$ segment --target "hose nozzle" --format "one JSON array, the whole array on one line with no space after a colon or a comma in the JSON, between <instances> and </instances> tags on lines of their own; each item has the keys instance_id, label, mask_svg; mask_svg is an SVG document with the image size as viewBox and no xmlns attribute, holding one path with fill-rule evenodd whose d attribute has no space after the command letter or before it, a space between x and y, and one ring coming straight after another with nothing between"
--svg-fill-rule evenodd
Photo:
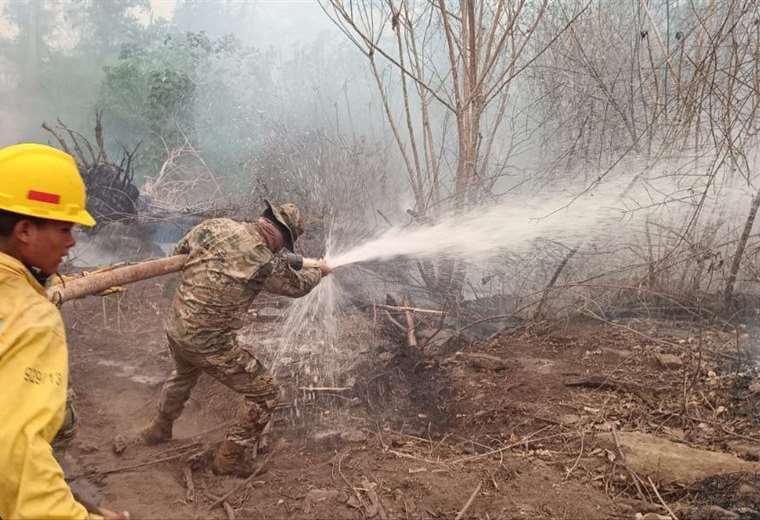
<instances>
[{"instance_id":1,"label":"hose nozzle","mask_svg":"<svg viewBox=\"0 0 760 520\"><path fill-rule=\"evenodd\" d=\"M313 267L320 268L322 261L318 259L305 257L301 255L293 253L288 253L284 255L289 266L293 269L298 271L305 267Z\"/></svg>"}]
</instances>

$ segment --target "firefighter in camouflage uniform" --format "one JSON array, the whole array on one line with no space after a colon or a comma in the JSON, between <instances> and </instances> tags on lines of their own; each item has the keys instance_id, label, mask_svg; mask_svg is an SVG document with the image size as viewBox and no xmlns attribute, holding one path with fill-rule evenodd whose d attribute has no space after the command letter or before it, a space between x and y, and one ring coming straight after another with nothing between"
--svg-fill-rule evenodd
<instances>
[{"instance_id":1,"label":"firefighter in camouflage uniform","mask_svg":"<svg viewBox=\"0 0 760 520\"><path fill-rule=\"evenodd\" d=\"M283 256L276 254L284 247L293 252L294 241L304 232L303 219L299 210L293 203L275 207L266 201L266 210L255 223L244 223L222 218L206 220L195 227L177 244L174 254L189 254L168 312L166 331L175 367L162 390L156 418L140 432L140 440L147 444L157 444L171 439L173 422L179 417L201 373L205 372L244 396L244 408L228 431L225 439L215 452L212 467L216 474L248 475L252 470L248 454L258 442L275 409L278 395L278 389L269 370L260 363L251 348L238 342L237 332L243 326L248 308L261 290L289 297L301 297L310 292L330 270L324 263L321 268L305 268L297 272L288 266Z\"/></svg>"}]
</instances>

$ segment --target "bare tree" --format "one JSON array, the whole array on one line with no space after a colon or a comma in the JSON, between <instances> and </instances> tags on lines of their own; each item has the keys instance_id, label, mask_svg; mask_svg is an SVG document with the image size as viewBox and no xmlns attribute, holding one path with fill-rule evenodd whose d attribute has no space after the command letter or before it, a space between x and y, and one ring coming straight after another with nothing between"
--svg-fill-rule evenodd
<instances>
[{"instance_id":1,"label":"bare tree","mask_svg":"<svg viewBox=\"0 0 760 520\"><path fill-rule=\"evenodd\" d=\"M485 1L463 0L459 2L399 0L371 1L323 0L323 9L367 58L383 102L386 117L407 173L415 204L412 214L419 220L435 219L440 212L452 209L457 211L497 196L495 189L507 166L511 151L520 140L510 122L515 120L513 82L551 43L538 49L530 43L547 9L548 0L538 2L497 0ZM443 291L460 286L464 275L461 267L448 262L441 265L437 274L432 274L432 265L420 264L423 278ZM561 30L566 30L584 9L578 9Z\"/></svg>"}]
</instances>

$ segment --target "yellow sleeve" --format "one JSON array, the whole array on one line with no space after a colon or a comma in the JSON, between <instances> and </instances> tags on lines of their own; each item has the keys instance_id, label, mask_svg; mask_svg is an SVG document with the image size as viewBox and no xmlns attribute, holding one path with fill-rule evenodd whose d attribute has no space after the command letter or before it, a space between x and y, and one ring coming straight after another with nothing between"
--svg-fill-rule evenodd
<instances>
[{"instance_id":1,"label":"yellow sleeve","mask_svg":"<svg viewBox=\"0 0 760 520\"><path fill-rule=\"evenodd\" d=\"M0 517L6 520L35 518L76 520L91 518L85 508L75 500L64 478L62 470L53 455L50 442L61 424L65 403L68 374L66 346L62 320L56 308L46 302L28 307L19 319L6 324L0 340L0 379L3 387L0 393L0 495Z\"/></svg>"}]
</instances>

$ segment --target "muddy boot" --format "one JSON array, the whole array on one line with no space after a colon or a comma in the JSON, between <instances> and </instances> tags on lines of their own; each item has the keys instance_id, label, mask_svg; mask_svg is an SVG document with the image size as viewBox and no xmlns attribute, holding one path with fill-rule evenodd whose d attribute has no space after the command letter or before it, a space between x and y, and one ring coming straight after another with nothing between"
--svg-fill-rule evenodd
<instances>
[{"instance_id":1,"label":"muddy boot","mask_svg":"<svg viewBox=\"0 0 760 520\"><path fill-rule=\"evenodd\" d=\"M139 432L139 438L145 445L154 445L166 442L172 439L172 421L161 415L158 415L153 421Z\"/></svg>"},{"instance_id":2,"label":"muddy boot","mask_svg":"<svg viewBox=\"0 0 760 520\"><path fill-rule=\"evenodd\" d=\"M212 465L212 471L217 475L231 475L241 477L248 477L253 471L252 465L246 460L245 453L245 446L241 445L229 440L224 440L216 451Z\"/></svg>"},{"instance_id":3,"label":"muddy boot","mask_svg":"<svg viewBox=\"0 0 760 520\"><path fill-rule=\"evenodd\" d=\"M157 445L168 441L172 439L172 421L160 415L155 419L151 423L135 434L127 435L118 435L113 439L112 446L113 452L117 455L121 455L129 446L144 445Z\"/></svg>"}]
</instances>

